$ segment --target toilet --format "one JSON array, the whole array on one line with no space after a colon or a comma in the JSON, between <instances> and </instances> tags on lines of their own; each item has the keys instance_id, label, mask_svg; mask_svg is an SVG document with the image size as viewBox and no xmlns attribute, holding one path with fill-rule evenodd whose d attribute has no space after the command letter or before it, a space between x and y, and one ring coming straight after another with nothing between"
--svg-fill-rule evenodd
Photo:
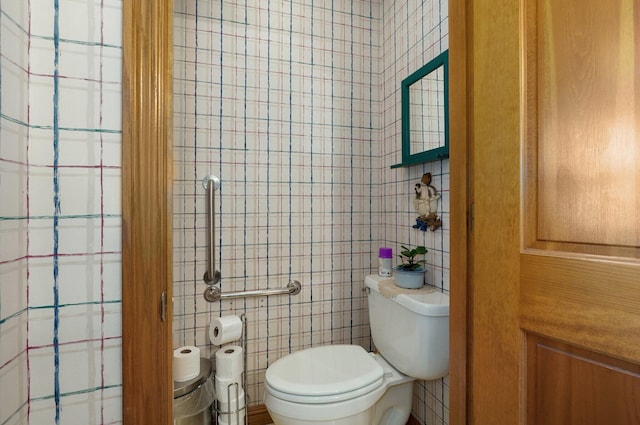
<instances>
[{"instance_id":1,"label":"toilet","mask_svg":"<svg viewBox=\"0 0 640 425\"><path fill-rule=\"evenodd\" d=\"M381 295L379 285L384 278L375 275L365 277L365 288L368 294L369 315L372 338L379 353L369 353L359 345L334 345L318 346L292 353L278 360L268 367L265 377L265 404L275 425L405 425L411 411L413 384L415 379L432 380L448 375L449 364L449 296L438 291L428 292L402 293L391 298Z\"/></svg>"}]
</instances>

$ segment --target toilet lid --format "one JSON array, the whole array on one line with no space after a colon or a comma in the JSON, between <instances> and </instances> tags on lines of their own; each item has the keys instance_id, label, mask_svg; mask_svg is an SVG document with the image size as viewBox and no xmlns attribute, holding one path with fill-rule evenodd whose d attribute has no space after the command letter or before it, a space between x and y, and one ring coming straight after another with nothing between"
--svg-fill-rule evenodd
<instances>
[{"instance_id":1,"label":"toilet lid","mask_svg":"<svg viewBox=\"0 0 640 425\"><path fill-rule=\"evenodd\" d=\"M331 399L340 399L339 394L351 393L365 387L369 391L382 384L384 371L377 361L361 347L354 345L328 345L302 350L283 357L267 368L265 378L267 385L278 392L298 396L320 397L335 396Z\"/></svg>"}]
</instances>

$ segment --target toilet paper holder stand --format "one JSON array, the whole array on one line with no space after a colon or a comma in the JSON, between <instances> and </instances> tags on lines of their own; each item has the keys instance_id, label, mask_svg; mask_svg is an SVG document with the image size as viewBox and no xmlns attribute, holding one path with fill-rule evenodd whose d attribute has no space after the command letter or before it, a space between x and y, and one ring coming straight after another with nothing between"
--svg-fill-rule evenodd
<instances>
[{"instance_id":1,"label":"toilet paper holder stand","mask_svg":"<svg viewBox=\"0 0 640 425\"><path fill-rule=\"evenodd\" d=\"M232 392L235 392L235 410L234 405L230 402L228 403L229 407L229 411L222 411L220 407L219 399L217 396L214 405L214 409L216 421L216 424L219 424L219 416L222 415L228 417L226 424L232 424L231 418L235 415L235 424L241 424L248 425L248 416L246 413L246 409L248 401L248 396L245 390L244 399L244 403L241 405L239 401L240 395L239 383L232 383L227 386L227 400L232 400ZM243 423L241 421L241 412L245 410ZM235 390L231 390L233 386ZM245 373L243 370L243 376Z\"/></svg>"},{"instance_id":2,"label":"toilet paper holder stand","mask_svg":"<svg viewBox=\"0 0 640 425\"><path fill-rule=\"evenodd\" d=\"M227 386L227 398L229 407L228 411L222 411L221 409L219 396L217 394L213 405L213 414L215 421L215 425L219 424L219 416L224 415L228 418L226 423L229 425L232 423L230 419L235 415L236 420L235 424L239 425L242 423L248 425L248 416L245 412L249 402L249 398L247 390L247 339L247 320L245 314L241 314L240 317L242 324L242 333L240 339L242 348L243 360L243 369L241 375L242 388L244 388L244 397L242 406L239 401L240 391L240 387L238 383L232 383ZM233 390L236 402L234 408L230 401ZM245 411L243 422L240 422L241 412Z\"/></svg>"}]
</instances>

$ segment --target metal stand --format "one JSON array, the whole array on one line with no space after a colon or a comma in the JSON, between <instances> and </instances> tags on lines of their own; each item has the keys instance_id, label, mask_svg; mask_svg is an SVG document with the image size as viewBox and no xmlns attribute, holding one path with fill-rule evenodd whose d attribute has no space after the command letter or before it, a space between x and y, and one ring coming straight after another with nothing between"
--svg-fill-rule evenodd
<instances>
[{"instance_id":1,"label":"metal stand","mask_svg":"<svg viewBox=\"0 0 640 425\"><path fill-rule=\"evenodd\" d=\"M235 424L240 424L240 418L242 410L244 410L244 425L248 425L248 418L247 411L249 402L249 398L247 388L247 326L246 314L240 316L242 323L241 345L243 350L243 370L241 375L242 387L244 390L244 406L240 407L239 397L240 393L240 386L236 383L232 383L227 386L227 400L231 400L232 393L234 393L236 402L235 409L233 409L229 401L229 411L222 411L220 405L219 397L217 394L214 404L214 415L216 424L220 424L219 416L225 416L227 419L226 424L231 425L231 419L234 414L236 419Z\"/></svg>"}]
</instances>

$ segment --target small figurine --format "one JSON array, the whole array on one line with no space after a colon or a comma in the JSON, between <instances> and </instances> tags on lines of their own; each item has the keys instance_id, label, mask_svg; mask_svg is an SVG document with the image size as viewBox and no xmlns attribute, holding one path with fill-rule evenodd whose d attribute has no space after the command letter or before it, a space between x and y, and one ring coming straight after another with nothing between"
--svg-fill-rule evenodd
<instances>
[{"instance_id":1,"label":"small figurine","mask_svg":"<svg viewBox=\"0 0 640 425\"><path fill-rule=\"evenodd\" d=\"M414 208L419 215L415 222L417 223L411 227L425 231L428 229L433 231L442 226L441 220L437 216L438 201L440 196L435 188L431 184L432 177L430 173L425 173L420 180L422 184L418 183L414 186L415 196L413 202Z\"/></svg>"}]
</instances>

